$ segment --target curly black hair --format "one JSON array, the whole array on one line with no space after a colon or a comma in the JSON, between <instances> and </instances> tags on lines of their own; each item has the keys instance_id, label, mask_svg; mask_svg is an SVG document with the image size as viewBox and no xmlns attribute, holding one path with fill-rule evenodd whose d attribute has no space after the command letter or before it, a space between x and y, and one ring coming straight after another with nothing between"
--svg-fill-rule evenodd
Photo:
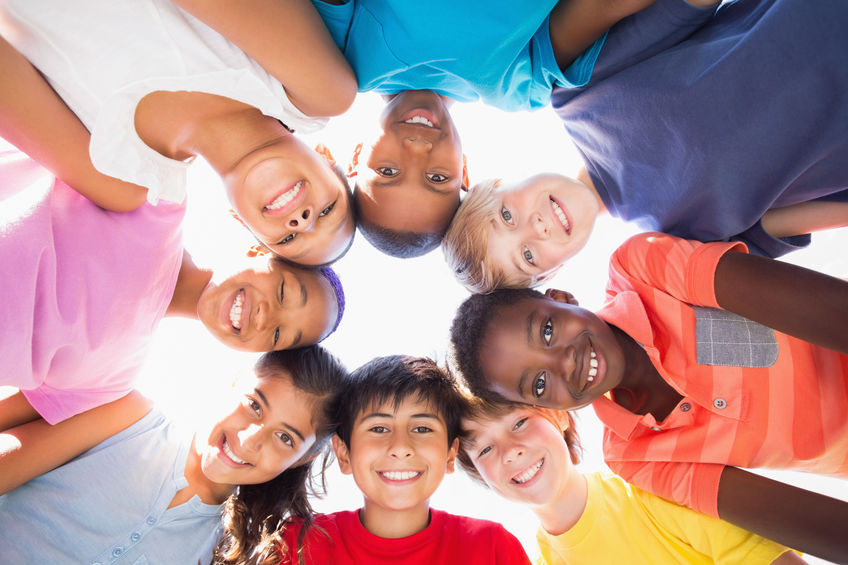
<instances>
[{"instance_id":1,"label":"curly black hair","mask_svg":"<svg viewBox=\"0 0 848 565\"><path fill-rule=\"evenodd\" d=\"M509 402L505 397L491 390L488 382L482 372L480 361L480 346L485 338L489 325L499 308L514 304L523 299L544 299L545 295L535 289L500 289L488 294L480 294L472 295L461 304L457 310L451 325L450 335L453 363L465 384L473 394L491 402Z\"/></svg>"}]
</instances>

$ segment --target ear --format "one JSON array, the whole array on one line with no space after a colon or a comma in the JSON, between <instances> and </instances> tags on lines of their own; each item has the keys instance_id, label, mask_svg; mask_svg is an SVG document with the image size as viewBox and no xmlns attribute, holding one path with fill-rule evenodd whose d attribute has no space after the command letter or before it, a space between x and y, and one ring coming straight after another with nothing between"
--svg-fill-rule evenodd
<instances>
[{"instance_id":1,"label":"ear","mask_svg":"<svg viewBox=\"0 0 848 565\"><path fill-rule=\"evenodd\" d=\"M459 438L455 438L448 452L448 457L446 465L446 473L453 473L455 469L455 462L459 445Z\"/></svg>"},{"instance_id":2,"label":"ear","mask_svg":"<svg viewBox=\"0 0 848 565\"><path fill-rule=\"evenodd\" d=\"M352 178L358 175L359 158L363 147L363 143L361 142L355 146L347 171L347 177Z\"/></svg>"},{"instance_id":3,"label":"ear","mask_svg":"<svg viewBox=\"0 0 848 565\"><path fill-rule=\"evenodd\" d=\"M349 452L347 447L337 434L332 435L332 447L339 464L340 471L344 474L352 474Z\"/></svg>"},{"instance_id":4,"label":"ear","mask_svg":"<svg viewBox=\"0 0 848 565\"><path fill-rule=\"evenodd\" d=\"M321 155L330 165L334 165L336 161L333 157L329 149L323 144L319 144L315 146L315 151Z\"/></svg>"},{"instance_id":5,"label":"ear","mask_svg":"<svg viewBox=\"0 0 848 565\"><path fill-rule=\"evenodd\" d=\"M545 291L545 295L549 298L555 301L562 303L566 303L571 305L578 306L579 304L576 298L569 292L557 289L550 288Z\"/></svg>"},{"instance_id":6,"label":"ear","mask_svg":"<svg viewBox=\"0 0 848 565\"><path fill-rule=\"evenodd\" d=\"M462 169L462 184L460 189L467 192L470 185L468 174L467 161L467 157L463 152L462 159L463 164Z\"/></svg>"}]
</instances>

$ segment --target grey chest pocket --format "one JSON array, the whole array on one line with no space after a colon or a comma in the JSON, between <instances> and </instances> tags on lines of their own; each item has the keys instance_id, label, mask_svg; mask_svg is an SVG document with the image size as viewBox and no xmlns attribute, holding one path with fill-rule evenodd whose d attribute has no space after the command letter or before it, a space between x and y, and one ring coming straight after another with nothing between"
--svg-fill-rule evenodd
<instances>
[{"instance_id":1,"label":"grey chest pocket","mask_svg":"<svg viewBox=\"0 0 848 565\"><path fill-rule=\"evenodd\" d=\"M692 306L696 319L696 343L697 363L701 365L712 365L759 368L769 367L775 363L778 357L779 349L775 335L772 329L730 312L713 308Z\"/></svg>"}]
</instances>

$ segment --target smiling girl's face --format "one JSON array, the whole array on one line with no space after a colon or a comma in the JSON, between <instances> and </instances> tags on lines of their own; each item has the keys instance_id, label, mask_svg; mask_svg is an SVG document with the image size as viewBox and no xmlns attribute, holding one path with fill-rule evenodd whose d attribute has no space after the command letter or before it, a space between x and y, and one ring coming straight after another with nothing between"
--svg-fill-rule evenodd
<instances>
[{"instance_id":1,"label":"smiling girl's face","mask_svg":"<svg viewBox=\"0 0 848 565\"><path fill-rule=\"evenodd\" d=\"M256 378L240 392L231 412L215 423L205 441L200 435L196 438L197 448L201 455L201 468L204 476L215 483L228 485L259 484L269 481L287 469L299 463L315 442L314 397L295 387L288 375Z\"/></svg>"},{"instance_id":2,"label":"smiling girl's face","mask_svg":"<svg viewBox=\"0 0 848 565\"><path fill-rule=\"evenodd\" d=\"M197 305L198 318L218 340L235 349L258 352L287 349L317 343L331 331L338 316L338 304L332 286L319 270L294 267L275 258L257 257L252 260L252 266L216 284L211 282L203 291Z\"/></svg>"},{"instance_id":3,"label":"smiling girl's face","mask_svg":"<svg viewBox=\"0 0 848 565\"><path fill-rule=\"evenodd\" d=\"M224 179L228 198L241 219L260 241L278 255L296 263L306 265L321 265L334 261L344 254L353 238L355 226L347 186L323 156L311 149L291 134L246 155Z\"/></svg>"}]
</instances>

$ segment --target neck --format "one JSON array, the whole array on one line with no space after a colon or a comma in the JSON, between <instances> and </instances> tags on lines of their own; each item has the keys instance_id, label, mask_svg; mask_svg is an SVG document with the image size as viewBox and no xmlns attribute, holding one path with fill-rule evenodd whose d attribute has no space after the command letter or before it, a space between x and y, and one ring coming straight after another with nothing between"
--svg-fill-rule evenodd
<instances>
[{"instance_id":1,"label":"neck","mask_svg":"<svg viewBox=\"0 0 848 565\"><path fill-rule=\"evenodd\" d=\"M193 262L188 252L184 250L181 265L173 295L165 314L167 316L180 316L198 319L197 306L201 295L210 282L212 275L212 271L198 268Z\"/></svg>"},{"instance_id":2,"label":"neck","mask_svg":"<svg viewBox=\"0 0 848 565\"><path fill-rule=\"evenodd\" d=\"M364 507L359 511L359 519L363 526L371 533L381 538L396 539L410 536L423 530L429 525L430 519L429 500L425 501L412 509L398 511L377 507L366 499Z\"/></svg>"},{"instance_id":3,"label":"neck","mask_svg":"<svg viewBox=\"0 0 848 565\"><path fill-rule=\"evenodd\" d=\"M537 515L543 528L552 535L560 535L573 527L584 513L588 497L588 489L585 476L577 471L573 466L569 465L569 469L560 489L549 502L538 506L531 506L531 510Z\"/></svg>"},{"instance_id":4,"label":"neck","mask_svg":"<svg viewBox=\"0 0 848 565\"><path fill-rule=\"evenodd\" d=\"M606 213L607 209L594 184L585 167L581 167L581 168L577 175L577 180L584 184L592 193L598 202L599 208L599 213Z\"/></svg>"}]
</instances>

